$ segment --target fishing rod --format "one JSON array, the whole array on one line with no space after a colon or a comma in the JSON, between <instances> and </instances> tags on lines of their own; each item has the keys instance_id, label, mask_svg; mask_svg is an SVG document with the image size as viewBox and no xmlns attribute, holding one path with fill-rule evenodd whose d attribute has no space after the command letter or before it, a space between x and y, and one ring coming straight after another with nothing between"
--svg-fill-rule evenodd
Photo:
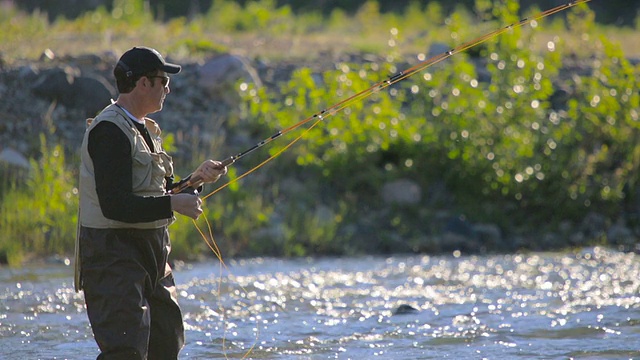
<instances>
[{"instance_id":1,"label":"fishing rod","mask_svg":"<svg viewBox=\"0 0 640 360\"><path fill-rule=\"evenodd\" d=\"M246 150L225 159L221 162L221 166L230 166L238 160L291 131L314 120L317 122L322 121L328 117L334 115L352 103L361 100L417 73L454 55L485 42L510 30L529 24L538 20L581 4L590 2L592 0L575 0L541 12L533 16L521 19L517 22L492 31L473 40L462 44L440 54L434 56L411 67L374 84L370 87L357 93L286 128L275 133L269 137L257 143ZM198 175L190 178L171 190L172 193L178 193L189 187L196 188L203 184L203 180Z\"/></svg>"}]
</instances>

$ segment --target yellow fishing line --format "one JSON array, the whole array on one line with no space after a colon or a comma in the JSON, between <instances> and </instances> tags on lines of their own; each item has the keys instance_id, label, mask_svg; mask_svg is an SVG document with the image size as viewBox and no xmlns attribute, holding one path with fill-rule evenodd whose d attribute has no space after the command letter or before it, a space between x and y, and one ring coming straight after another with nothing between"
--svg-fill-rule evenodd
<instances>
[{"instance_id":1,"label":"yellow fishing line","mask_svg":"<svg viewBox=\"0 0 640 360\"><path fill-rule=\"evenodd\" d=\"M278 136L289 132L315 119L314 123L288 144L262 162L236 178L231 180L202 197L203 201L230 185L244 178L268 163L283 153L305 136L317 125L327 117L334 115L354 102L364 99L372 94L413 75L456 54L478 45L515 28L520 27L551 15L581 4L590 2L592 0L578 0L561 5L528 18L523 19L518 22L493 31L454 48L442 54L437 55L391 77L387 80L381 81L367 89L353 95L316 114L301 121L281 131ZM223 266L230 274L231 272L224 262L221 252L214 238L211 225L203 212L208 229L209 237L202 231L194 219L194 225L209 248L220 262L220 275L218 289L218 297L219 299L222 283L222 272ZM256 337L253 344L241 358L245 359L251 354L257 343L259 335L258 317L256 317ZM223 353L227 360L226 343L226 326L225 327L223 341ZM223 321L226 325L226 318L224 309L221 305ZM262 142L261 146L271 141L276 137L271 137L271 138ZM247 290L240 286L243 292L248 295Z\"/></svg>"},{"instance_id":2,"label":"yellow fishing line","mask_svg":"<svg viewBox=\"0 0 640 360\"><path fill-rule=\"evenodd\" d=\"M202 215L206 224L208 231L208 236L201 229L196 220L191 220L203 240L207 246L219 261L220 265L218 283L218 299L220 299L222 283L222 274L223 268L232 273L225 263L218 245L214 237L212 227L204 211ZM312 130L322 119L319 119L302 133L283 148L256 166L252 168L240 176L224 184L202 198L204 200L233 183L238 181L263 166L277 157L296 143ZM226 335L227 331L226 324L226 312L223 306L219 305L223 319L224 331L222 341L222 348L225 359L228 359L226 343ZM256 336L253 343L243 355L242 359L248 358L257 344L259 337L259 324L258 317L256 317ZM248 296L248 292L244 287L240 286L241 290Z\"/></svg>"},{"instance_id":3,"label":"yellow fishing line","mask_svg":"<svg viewBox=\"0 0 640 360\"><path fill-rule=\"evenodd\" d=\"M271 161L287 150L306 135L309 132L319 123L324 119L320 118L315 122L301 134L288 144L271 156L262 162L241 175L234 179L233 179L219 187L210 193L202 197L203 201L215 194L226 187L244 178L253 172L257 170Z\"/></svg>"}]
</instances>

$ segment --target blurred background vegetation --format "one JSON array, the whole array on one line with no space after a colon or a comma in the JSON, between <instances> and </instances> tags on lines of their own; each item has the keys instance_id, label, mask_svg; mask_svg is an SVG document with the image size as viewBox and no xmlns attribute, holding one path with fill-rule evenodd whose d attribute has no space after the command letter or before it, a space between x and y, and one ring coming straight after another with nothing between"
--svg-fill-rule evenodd
<instances>
[{"instance_id":1,"label":"blurred background vegetation","mask_svg":"<svg viewBox=\"0 0 640 360\"><path fill-rule=\"evenodd\" d=\"M60 16L68 18L75 18L88 11L96 10L100 5L110 10L120 5L121 1L117 0L22 0L17 2L18 7L28 12L38 9L47 13L53 19ZM193 17L214 7L222 2L218 0L149 0L144 2L156 19L165 20L172 18L188 16ZM274 8L280 8L287 7L296 14L316 12L326 16L335 11L343 11L348 14L352 15L358 12L368 0L320 0L311 2L304 0L276 0L271 2ZM606 1L594 1L590 6L596 14L596 21L603 24L626 25L633 25L640 5L636 0L608 0ZM392 12L401 13L411 6L423 7L431 3L436 3L447 13L454 11L457 7L470 9L475 6L475 0L459 0L454 2L443 0L393 0L393 1L379 1L379 8L381 12L386 13ZM532 7L546 9L567 3L565 0L529 0L521 3L520 16ZM233 2L243 9L252 2L251 0L238 0Z\"/></svg>"},{"instance_id":2,"label":"blurred background vegetation","mask_svg":"<svg viewBox=\"0 0 640 360\"><path fill-rule=\"evenodd\" d=\"M640 163L640 66L630 58L638 54L638 5L633 1L593 1L529 26L512 30L353 105L309 130L304 139L258 172L226 188L206 201L206 216L224 256L295 256L401 252L504 251L559 248L613 242L604 231L585 232L583 227L596 214L604 229L617 222L635 231L640 207L637 182ZM3 7L0 16L0 52L6 65L39 56L43 48L54 47L58 53L77 54L124 47L132 42L154 46L180 59L197 59L213 51L239 50L248 56L276 61L306 59L293 75L272 87L239 86L240 100L226 115L228 131L238 126L258 140L292 124L429 56L428 47L441 42L450 48L558 3L508 0L430 1L315 1L313 7L302 1L156 1L126 0L78 2L77 6L61 6L62 1L26 1ZM33 171L21 175L3 170L0 206L0 261L18 264L27 255L69 254L73 248L77 207L77 159L41 136L41 155L32 161ZM449 243L442 235L443 222L451 218L474 224L495 224L501 233L500 243ZM171 227L175 257L187 258L210 253L193 223L182 217ZM422 187L422 199L416 204L388 204L381 193L385 183L406 178ZM368 61L341 62L319 75L311 69L315 57L324 49L377 56ZM265 158L257 156L230 169L230 180ZM243 150L226 138L215 145L217 153L230 154ZM181 166L190 170L213 150L204 148ZM288 143L283 139L264 150L274 154ZM283 52L273 39L281 39L290 46ZM207 225L200 220L197 225L207 234ZM631 233L624 246L636 241Z\"/></svg>"}]
</instances>

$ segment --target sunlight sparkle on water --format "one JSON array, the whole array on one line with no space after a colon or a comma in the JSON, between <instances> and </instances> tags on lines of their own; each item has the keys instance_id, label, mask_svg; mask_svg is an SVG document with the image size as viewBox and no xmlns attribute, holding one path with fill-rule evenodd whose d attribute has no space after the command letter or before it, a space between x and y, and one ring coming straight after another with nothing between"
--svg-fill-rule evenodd
<instances>
[{"instance_id":1,"label":"sunlight sparkle on water","mask_svg":"<svg viewBox=\"0 0 640 360\"><path fill-rule=\"evenodd\" d=\"M459 252L446 256L416 256L410 257L278 260L264 259L227 260L228 270L211 263L194 264L175 271L185 320L188 343L183 353L184 357L240 357L251 351L250 358L286 359L291 356L315 358L396 358L447 357L528 358L535 357L568 358L588 354L594 358L607 357L603 350L640 357L636 327L640 324L640 257L633 253L622 253L598 247L569 253L544 253L480 256L469 256ZM38 355L34 357L95 357L97 351L88 326L81 294L74 293L68 274L52 278L49 270L32 273L26 270L21 273L3 272L0 284L0 333L6 352Z\"/></svg>"}]
</instances>

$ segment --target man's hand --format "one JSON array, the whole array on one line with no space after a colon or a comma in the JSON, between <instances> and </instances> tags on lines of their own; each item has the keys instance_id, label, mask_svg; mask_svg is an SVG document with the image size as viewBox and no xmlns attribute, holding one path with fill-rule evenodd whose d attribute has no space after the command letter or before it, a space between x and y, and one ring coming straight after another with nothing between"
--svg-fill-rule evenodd
<instances>
[{"instance_id":1,"label":"man's hand","mask_svg":"<svg viewBox=\"0 0 640 360\"><path fill-rule=\"evenodd\" d=\"M202 201L200 197L196 195L188 194L176 194L171 196L171 204L172 210L189 217L193 219L197 219L201 215L203 211L201 207Z\"/></svg>"},{"instance_id":2,"label":"man's hand","mask_svg":"<svg viewBox=\"0 0 640 360\"><path fill-rule=\"evenodd\" d=\"M209 183L217 181L221 176L227 174L227 167L222 165L222 162L213 160L206 160L196 169L192 175L191 179L198 179L205 183Z\"/></svg>"}]
</instances>

